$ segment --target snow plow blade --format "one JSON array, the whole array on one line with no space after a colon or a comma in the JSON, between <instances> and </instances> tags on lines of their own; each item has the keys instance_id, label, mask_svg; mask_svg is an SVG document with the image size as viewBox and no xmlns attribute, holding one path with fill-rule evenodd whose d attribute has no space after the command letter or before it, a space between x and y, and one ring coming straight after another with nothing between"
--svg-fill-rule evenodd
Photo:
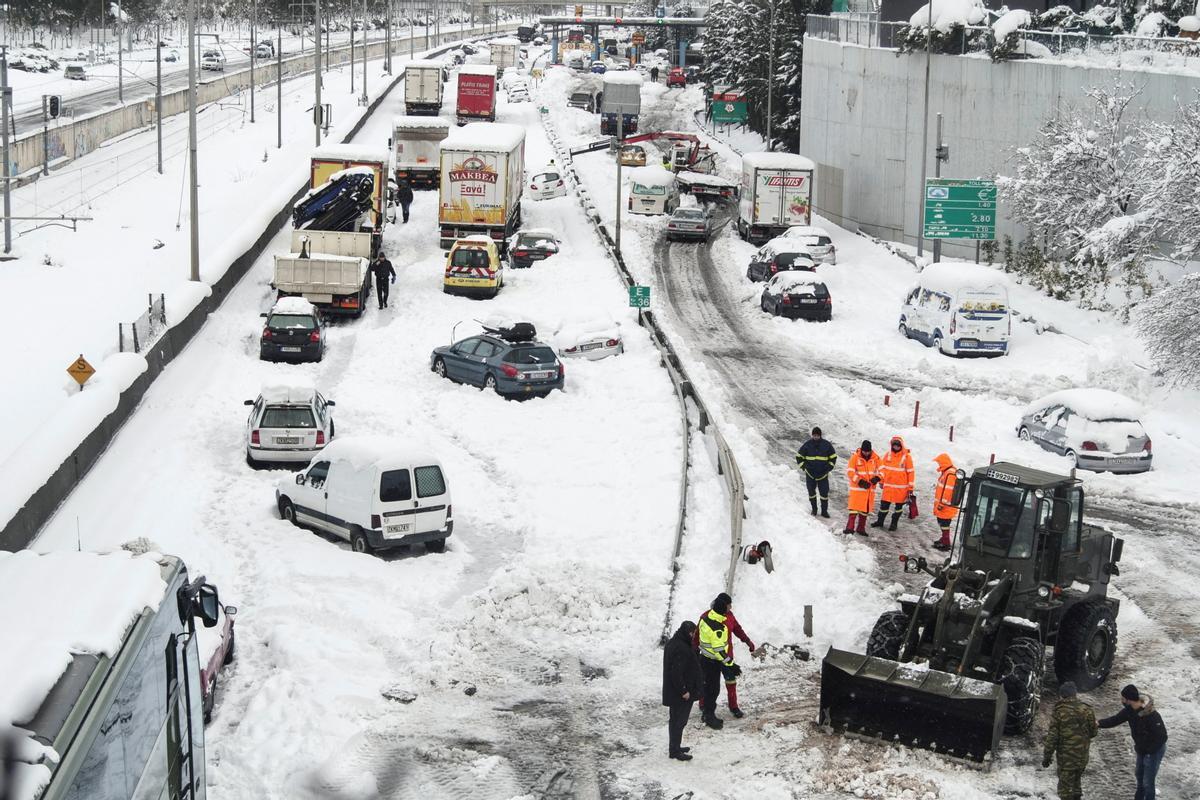
<instances>
[{"instance_id":1,"label":"snow plow blade","mask_svg":"<svg viewBox=\"0 0 1200 800\"><path fill-rule=\"evenodd\" d=\"M820 708L820 722L839 731L925 749L981 763L988 752L998 747L1005 720L1007 697L1001 685L927 668L923 665L907 664L830 648L822 664Z\"/></svg>"}]
</instances>

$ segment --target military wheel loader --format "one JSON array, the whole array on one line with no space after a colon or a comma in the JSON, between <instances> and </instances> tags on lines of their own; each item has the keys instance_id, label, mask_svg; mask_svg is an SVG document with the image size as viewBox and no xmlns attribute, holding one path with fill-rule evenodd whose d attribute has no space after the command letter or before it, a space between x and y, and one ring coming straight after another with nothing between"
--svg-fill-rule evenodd
<instances>
[{"instance_id":1,"label":"military wheel loader","mask_svg":"<svg viewBox=\"0 0 1200 800\"><path fill-rule=\"evenodd\" d=\"M1078 480L1008 463L996 463L967 475L959 470L952 504L960 510L952 555L937 567L918 556L901 556L905 572L926 572L931 578L920 594L899 597L900 609L882 613L871 632L864 655L831 648L823 661L819 722L840 731L901 743L979 762L998 746L1001 733L1025 733L1034 720L1040 699L1047 648L1053 648L1053 666L1059 682L1072 681L1084 692L1105 681L1116 653L1118 601L1107 596L1108 579L1117 574L1124 541L1083 522L1084 492Z\"/></svg>"}]
</instances>

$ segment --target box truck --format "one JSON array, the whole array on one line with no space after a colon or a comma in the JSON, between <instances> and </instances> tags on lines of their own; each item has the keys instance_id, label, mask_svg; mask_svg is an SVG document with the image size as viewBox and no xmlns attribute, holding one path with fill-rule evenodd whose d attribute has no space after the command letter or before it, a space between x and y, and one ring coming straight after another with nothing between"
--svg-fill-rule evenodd
<instances>
[{"instance_id":1,"label":"box truck","mask_svg":"<svg viewBox=\"0 0 1200 800\"><path fill-rule=\"evenodd\" d=\"M370 168L374 179L371 207L358 226L358 230L369 231L372 235L372 253L377 252L382 240L382 234L387 221L388 194L387 189L390 156L386 150L375 147L362 145L330 144L316 148L311 158L310 187L315 190L326 183L337 173L353 168Z\"/></svg>"},{"instance_id":2,"label":"box truck","mask_svg":"<svg viewBox=\"0 0 1200 800\"><path fill-rule=\"evenodd\" d=\"M791 153L757 152L743 155L737 229L740 236L751 243L758 245L784 232L791 226L811 224L812 189L815 176L815 164L808 158Z\"/></svg>"},{"instance_id":3,"label":"box truck","mask_svg":"<svg viewBox=\"0 0 1200 800\"><path fill-rule=\"evenodd\" d=\"M435 116L440 113L443 100L443 64L437 61L427 60L410 61L405 68L405 110L408 115L428 115Z\"/></svg>"},{"instance_id":4,"label":"box truck","mask_svg":"<svg viewBox=\"0 0 1200 800\"><path fill-rule=\"evenodd\" d=\"M525 128L515 125L491 123L472 123L452 131L440 146L439 226L441 249L449 249L456 240L472 234L487 234L505 254L509 239L520 225L520 202L524 180Z\"/></svg>"},{"instance_id":5,"label":"box truck","mask_svg":"<svg viewBox=\"0 0 1200 800\"><path fill-rule=\"evenodd\" d=\"M616 135L620 133L623 137L637 132L641 90L643 81L640 74L632 70L608 72L604 75L600 110L601 116L600 131L601 135ZM618 128L618 114L622 120Z\"/></svg>"},{"instance_id":6,"label":"box truck","mask_svg":"<svg viewBox=\"0 0 1200 800\"><path fill-rule=\"evenodd\" d=\"M407 181L413 189L432 189L438 185L439 165L439 144L449 134L450 124L441 118L433 117L398 116L393 119L393 134L392 138L394 174L397 182Z\"/></svg>"},{"instance_id":7,"label":"box truck","mask_svg":"<svg viewBox=\"0 0 1200 800\"><path fill-rule=\"evenodd\" d=\"M363 313L370 289L369 262L372 252L372 234L368 232L335 232L303 230L292 230L291 250L288 254L275 256L273 278L270 285L278 293L278 297L297 296L305 298L328 315L359 316Z\"/></svg>"},{"instance_id":8,"label":"box truck","mask_svg":"<svg viewBox=\"0 0 1200 800\"><path fill-rule=\"evenodd\" d=\"M460 126L470 122L485 121L494 122L496 115L497 69L496 65L463 64L458 71L456 120Z\"/></svg>"},{"instance_id":9,"label":"box truck","mask_svg":"<svg viewBox=\"0 0 1200 800\"><path fill-rule=\"evenodd\" d=\"M504 69L518 66L518 60L520 41L514 38L498 38L489 42L490 62L502 74Z\"/></svg>"}]
</instances>

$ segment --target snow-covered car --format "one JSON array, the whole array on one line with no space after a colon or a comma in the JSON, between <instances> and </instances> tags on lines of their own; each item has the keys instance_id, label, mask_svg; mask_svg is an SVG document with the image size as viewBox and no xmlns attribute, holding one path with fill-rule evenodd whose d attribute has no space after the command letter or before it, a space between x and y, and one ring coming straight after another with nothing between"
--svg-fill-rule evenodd
<instances>
[{"instance_id":1,"label":"snow-covered car","mask_svg":"<svg viewBox=\"0 0 1200 800\"><path fill-rule=\"evenodd\" d=\"M692 207L680 207L675 210L668 219L666 237L668 241L707 241L711 231L711 219L709 214L705 209Z\"/></svg>"},{"instance_id":2,"label":"snow-covered car","mask_svg":"<svg viewBox=\"0 0 1200 800\"><path fill-rule=\"evenodd\" d=\"M918 276L919 283L909 291L901 310L898 330L907 338L913 338L948 355L974 355L1001 356L1007 354L1011 327L1007 288L1003 275L995 270L971 264L953 263L936 263L925 267Z\"/></svg>"},{"instance_id":3,"label":"snow-covered car","mask_svg":"<svg viewBox=\"0 0 1200 800\"><path fill-rule=\"evenodd\" d=\"M448 482L439 460L424 450L412 448L405 443L365 437L342 437L316 456L305 470L278 480L275 491L276 505L280 518L295 525L323 531L348 541L355 552L363 553L423 543L428 551L441 552L453 529L451 497Z\"/></svg>"},{"instance_id":4,"label":"snow-covered car","mask_svg":"<svg viewBox=\"0 0 1200 800\"><path fill-rule=\"evenodd\" d=\"M64 72L64 78L72 80L87 80L88 76L85 67L82 65L66 65Z\"/></svg>"},{"instance_id":5,"label":"snow-covered car","mask_svg":"<svg viewBox=\"0 0 1200 800\"><path fill-rule=\"evenodd\" d=\"M513 103L530 102L530 98L528 85L524 79L511 82L507 91L507 99L509 103Z\"/></svg>"},{"instance_id":6,"label":"snow-covered car","mask_svg":"<svg viewBox=\"0 0 1200 800\"><path fill-rule=\"evenodd\" d=\"M223 668L231 664L236 656L235 623L237 608L231 605L218 606L218 624L212 628L196 626L197 650L203 665L200 669L200 684L202 701L203 719L206 724L211 721L215 706L218 684Z\"/></svg>"},{"instance_id":7,"label":"snow-covered car","mask_svg":"<svg viewBox=\"0 0 1200 800\"><path fill-rule=\"evenodd\" d=\"M264 43L256 46L254 56L255 58L260 60L274 58L275 55L273 46Z\"/></svg>"},{"instance_id":8,"label":"snow-covered car","mask_svg":"<svg viewBox=\"0 0 1200 800\"><path fill-rule=\"evenodd\" d=\"M508 257L512 268L526 268L559 252L559 244L553 231L542 229L526 229L518 232L510 241L508 252Z\"/></svg>"},{"instance_id":9,"label":"snow-covered car","mask_svg":"<svg viewBox=\"0 0 1200 800\"><path fill-rule=\"evenodd\" d=\"M568 99L568 107L577 108L593 113L595 109L595 98L590 92L573 92Z\"/></svg>"},{"instance_id":10,"label":"snow-covered car","mask_svg":"<svg viewBox=\"0 0 1200 800\"><path fill-rule=\"evenodd\" d=\"M778 238L765 244L752 256L747 268L747 278L755 282L768 280L778 273L789 271L800 271L813 272L817 267L817 263L811 256L787 242L777 244Z\"/></svg>"},{"instance_id":11,"label":"snow-covered car","mask_svg":"<svg viewBox=\"0 0 1200 800\"><path fill-rule=\"evenodd\" d=\"M335 437L335 425L332 412L335 402L327 399L311 385L269 385L263 387L257 399L243 401L251 409L246 425L246 461L251 467L280 463L308 462Z\"/></svg>"},{"instance_id":12,"label":"snow-covered car","mask_svg":"<svg viewBox=\"0 0 1200 800\"><path fill-rule=\"evenodd\" d=\"M1152 442L1139 421L1142 411L1140 405L1126 396L1109 390L1094 388L1079 388L1059 391L1041 398L1026 407L1016 430L1021 440L1034 442L1044 449L1068 457L1078 469L1124 473L1146 472L1152 468Z\"/></svg>"},{"instance_id":13,"label":"snow-covered car","mask_svg":"<svg viewBox=\"0 0 1200 800\"><path fill-rule=\"evenodd\" d=\"M552 348L537 340L536 328L528 322L506 325L485 324L483 332L450 345L435 348L431 355L431 369L440 377L490 390L504 397L545 396L555 389L564 389L565 369Z\"/></svg>"},{"instance_id":14,"label":"snow-covered car","mask_svg":"<svg viewBox=\"0 0 1200 800\"><path fill-rule=\"evenodd\" d=\"M793 319L804 319L816 321L830 321L832 313L832 298L826 285L810 273L788 271L777 274L768 280L760 298L760 306L764 312Z\"/></svg>"},{"instance_id":15,"label":"snow-covered car","mask_svg":"<svg viewBox=\"0 0 1200 800\"><path fill-rule=\"evenodd\" d=\"M180 57L177 50L172 49L163 51L162 60L165 62L177 62Z\"/></svg>"},{"instance_id":16,"label":"snow-covered car","mask_svg":"<svg viewBox=\"0 0 1200 800\"><path fill-rule=\"evenodd\" d=\"M225 67L225 57L218 51L207 51L202 55L201 62L201 69L212 71L224 71Z\"/></svg>"},{"instance_id":17,"label":"snow-covered car","mask_svg":"<svg viewBox=\"0 0 1200 800\"><path fill-rule=\"evenodd\" d=\"M803 248L802 252L806 253L819 263L836 264L836 248L829 233L825 229L815 226L803 225L791 227L778 238L786 239L796 243Z\"/></svg>"},{"instance_id":18,"label":"snow-covered car","mask_svg":"<svg viewBox=\"0 0 1200 800\"><path fill-rule=\"evenodd\" d=\"M565 180L560 172L554 167L547 167L545 170L531 175L527 184L527 195L536 200L543 200L565 196L566 192Z\"/></svg>"},{"instance_id":19,"label":"snow-covered car","mask_svg":"<svg viewBox=\"0 0 1200 800\"><path fill-rule=\"evenodd\" d=\"M583 319L567 321L561 324L555 332L552 340L555 348L561 357L597 360L624 353L624 347L619 324L606 314Z\"/></svg>"},{"instance_id":20,"label":"snow-covered car","mask_svg":"<svg viewBox=\"0 0 1200 800\"><path fill-rule=\"evenodd\" d=\"M312 303L301 297L285 297L277 300L270 312L262 315L266 320L260 337L260 360L307 361L322 361L325 344L324 328L321 315Z\"/></svg>"}]
</instances>

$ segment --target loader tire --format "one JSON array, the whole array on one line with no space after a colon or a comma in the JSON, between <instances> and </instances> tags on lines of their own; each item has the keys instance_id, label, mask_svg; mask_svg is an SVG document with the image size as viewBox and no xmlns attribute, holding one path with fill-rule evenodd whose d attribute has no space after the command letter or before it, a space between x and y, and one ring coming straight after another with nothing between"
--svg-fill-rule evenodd
<instances>
[{"instance_id":1,"label":"loader tire","mask_svg":"<svg viewBox=\"0 0 1200 800\"><path fill-rule=\"evenodd\" d=\"M1111 668L1117 645L1117 625L1110 607L1100 599L1080 603L1068 611L1060 624L1054 652L1056 675L1060 684L1067 681L1073 681L1080 692L1089 691L1101 685L1106 679Z\"/></svg>"},{"instance_id":2,"label":"loader tire","mask_svg":"<svg viewBox=\"0 0 1200 800\"><path fill-rule=\"evenodd\" d=\"M866 649L866 655L872 657L879 657L895 661L899 659L900 652L910 621L909 617L904 611L889 611L882 614L875 624L869 637Z\"/></svg>"},{"instance_id":3,"label":"loader tire","mask_svg":"<svg viewBox=\"0 0 1200 800\"><path fill-rule=\"evenodd\" d=\"M1009 735L1026 733L1036 717L1041 695L1044 670L1044 647L1038 640L1026 637L1020 637L1014 639L1005 650L1001 662L1000 682L1003 686L1007 697L1007 705L1004 732Z\"/></svg>"}]
</instances>

